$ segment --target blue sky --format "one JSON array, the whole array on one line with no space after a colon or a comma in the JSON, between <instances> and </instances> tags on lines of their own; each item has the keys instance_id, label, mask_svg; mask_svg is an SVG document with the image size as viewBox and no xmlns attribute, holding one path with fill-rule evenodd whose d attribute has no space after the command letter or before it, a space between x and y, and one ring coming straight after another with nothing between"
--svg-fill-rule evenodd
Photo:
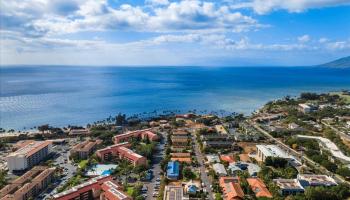
<instances>
[{"instance_id":1,"label":"blue sky","mask_svg":"<svg viewBox=\"0 0 350 200\"><path fill-rule=\"evenodd\" d=\"M286 66L303 65L313 65L350 55L350 0L224 0L220 1L188 0L178 1L164 0L51 0L1 0L0 5L0 15L1 19L0 28L0 65L26 64L31 65L39 64L52 65L143 65L185 65L217 66L276 65Z\"/></svg>"}]
</instances>

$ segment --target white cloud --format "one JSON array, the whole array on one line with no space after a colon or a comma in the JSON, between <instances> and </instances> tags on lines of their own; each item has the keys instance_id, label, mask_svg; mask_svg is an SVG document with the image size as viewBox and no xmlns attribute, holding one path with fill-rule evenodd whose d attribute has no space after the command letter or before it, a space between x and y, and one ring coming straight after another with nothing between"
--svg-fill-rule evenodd
<instances>
[{"instance_id":1,"label":"white cloud","mask_svg":"<svg viewBox=\"0 0 350 200\"><path fill-rule=\"evenodd\" d=\"M335 51L350 49L350 40L346 40L348 41L342 41L330 42L325 44L328 49Z\"/></svg>"},{"instance_id":2,"label":"white cloud","mask_svg":"<svg viewBox=\"0 0 350 200\"><path fill-rule=\"evenodd\" d=\"M146 0L145 3L147 4L156 5L154 6L161 5L168 5L169 3L169 1L167 0Z\"/></svg>"},{"instance_id":3,"label":"white cloud","mask_svg":"<svg viewBox=\"0 0 350 200\"><path fill-rule=\"evenodd\" d=\"M305 35L300 36L297 38L299 42L306 43L304 42L309 42L311 38L310 37L310 36L305 34Z\"/></svg>"},{"instance_id":4,"label":"white cloud","mask_svg":"<svg viewBox=\"0 0 350 200\"><path fill-rule=\"evenodd\" d=\"M319 43L324 43L328 41L329 41L329 39L324 37L323 37L319 39Z\"/></svg>"},{"instance_id":5,"label":"white cloud","mask_svg":"<svg viewBox=\"0 0 350 200\"><path fill-rule=\"evenodd\" d=\"M275 10L281 10L279 9L287 10L290 12L300 12L304 11L308 9L337 6L342 5L350 5L350 4L349 0L250 0L252 1L244 2L232 3L232 8L237 8L235 9L244 8L252 8L256 13L261 14L265 14Z\"/></svg>"},{"instance_id":6,"label":"white cloud","mask_svg":"<svg viewBox=\"0 0 350 200\"><path fill-rule=\"evenodd\" d=\"M167 4L167 1L156 1L164 6L159 7L145 8L141 6L132 6L127 4L121 5L117 8L110 6L106 0L77 0L71 1L65 0L61 2L57 0L33 0L33 5L19 0L3 0L1 3L1 14L5 22L1 29L16 31L35 36L62 34L86 31L123 30L154 32L193 31L235 31L240 32L263 27L254 19L239 12L233 11L228 7L211 2L202 2L198 0L194 0L175 2Z\"/></svg>"}]
</instances>

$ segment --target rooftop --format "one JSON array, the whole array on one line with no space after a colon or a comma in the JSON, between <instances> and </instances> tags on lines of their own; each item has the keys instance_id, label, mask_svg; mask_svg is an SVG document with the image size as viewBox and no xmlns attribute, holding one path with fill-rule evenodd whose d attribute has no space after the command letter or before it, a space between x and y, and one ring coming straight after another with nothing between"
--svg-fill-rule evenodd
<instances>
[{"instance_id":1,"label":"rooftop","mask_svg":"<svg viewBox=\"0 0 350 200\"><path fill-rule=\"evenodd\" d=\"M304 189L301 185L298 180L294 179L275 179L273 180L277 185L277 186L281 188L282 189L290 189L294 190L297 189L304 190Z\"/></svg>"},{"instance_id":2,"label":"rooftop","mask_svg":"<svg viewBox=\"0 0 350 200\"><path fill-rule=\"evenodd\" d=\"M8 155L8 157L18 156L19 157L28 157L32 155L40 150L45 147L53 143L50 141L33 141L25 145L21 148L14 152Z\"/></svg>"},{"instance_id":3,"label":"rooftop","mask_svg":"<svg viewBox=\"0 0 350 200\"><path fill-rule=\"evenodd\" d=\"M308 185L315 186L333 186L337 185L336 181L333 178L326 175L322 175L308 174L299 174L298 176L298 180L302 180L308 182Z\"/></svg>"},{"instance_id":4,"label":"rooftop","mask_svg":"<svg viewBox=\"0 0 350 200\"><path fill-rule=\"evenodd\" d=\"M115 183L112 181L107 181L102 184L107 188L103 189L107 192L108 192L119 199L120 200L129 199L129 198L124 192L120 191L121 188Z\"/></svg>"},{"instance_id":5,"label":"rooftop","mask_svg":"<svg viewBox=\"0 0 350 200\"><path fill-rule=\"evenodd\" d=\"M265 197L272 198L272 194L269 191L266 186L261 179L257 178L247 178L247 181L250 186L257 197Z\"/></svg>"},{"instance_id":6,"label":"rooftop","mask_svg":"<svg viewBox=\"0 0 350 200\"><path fill-rule=\"evenodd\" d=\"M170 161L169 163L168 161L167 170L167 175L170 176L178 176L179 174L179 162L175 161Z\"/></svg>"},{"instance_id":7,"label":"rooftop","mask_svg":"<svg viewBox=\"0 0 350 200\"><path fill-rule=\"evenodd\" d=\"M227 172L223 164L219 163L215 163L214 165L213 163L213 168L216 173L223 175L227 175Z\"/></svg>"},{"instance_id":8,"label":"rooftop","mask_svg":"<svg viewBox=\"0 0 350 200\"><path fill-rule=\"evenodd\" d=\"M244 197L244 193L240 185L240 182L238 177L220 177L219 182L220 186L223 190L223 192L226 198L223 199L230 199L228 200L240 198L243 199Z\"/></svg>"}]
</instances>

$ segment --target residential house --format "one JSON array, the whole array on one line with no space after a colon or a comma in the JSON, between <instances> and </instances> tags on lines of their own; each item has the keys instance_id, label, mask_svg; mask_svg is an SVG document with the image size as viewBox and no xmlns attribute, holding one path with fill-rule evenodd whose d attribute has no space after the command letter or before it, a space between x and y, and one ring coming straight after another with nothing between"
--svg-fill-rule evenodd
<instances>
[{"instance_id":1,"label":"residential house","mask_svg":"<svg viewBox=\"0 0 350 200\"><path fill-rule=\"evenodd\" d=\"M247 178L247 181L252 190L255 194L256 197L258 198L263 197L270 198L274 197L272 195L267 188L263 181L259 178Z\"/></svg>"},{"instance_id":2,"label":"residential house","mask_svg":"<svg viewBox=\"0 0 350 200\"><path fill-rule=\"evenodd\" d=\"M244 198L244 193L240 185L240 181L238 177L220 177L219 182L220 187L222 188L223 194L223 199L226 200L243 200Z\"/></svg>"}]
</instances>

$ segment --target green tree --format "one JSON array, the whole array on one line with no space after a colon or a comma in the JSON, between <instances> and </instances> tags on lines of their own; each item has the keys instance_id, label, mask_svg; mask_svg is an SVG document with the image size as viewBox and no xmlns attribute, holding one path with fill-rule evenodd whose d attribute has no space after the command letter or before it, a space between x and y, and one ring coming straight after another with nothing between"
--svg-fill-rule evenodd
<instances>
[{"instance_id":1,"label":"green tree","mask_svg":"<svg viewBox=\"0 0 350 200\"><path fill-rule=\"evenodd\" d=\"M184 167L182 171L183 176L184 178L189 180L190 179L194 179L195 177L195 175L189 167Z\"/></svg>"}]
</instances>

